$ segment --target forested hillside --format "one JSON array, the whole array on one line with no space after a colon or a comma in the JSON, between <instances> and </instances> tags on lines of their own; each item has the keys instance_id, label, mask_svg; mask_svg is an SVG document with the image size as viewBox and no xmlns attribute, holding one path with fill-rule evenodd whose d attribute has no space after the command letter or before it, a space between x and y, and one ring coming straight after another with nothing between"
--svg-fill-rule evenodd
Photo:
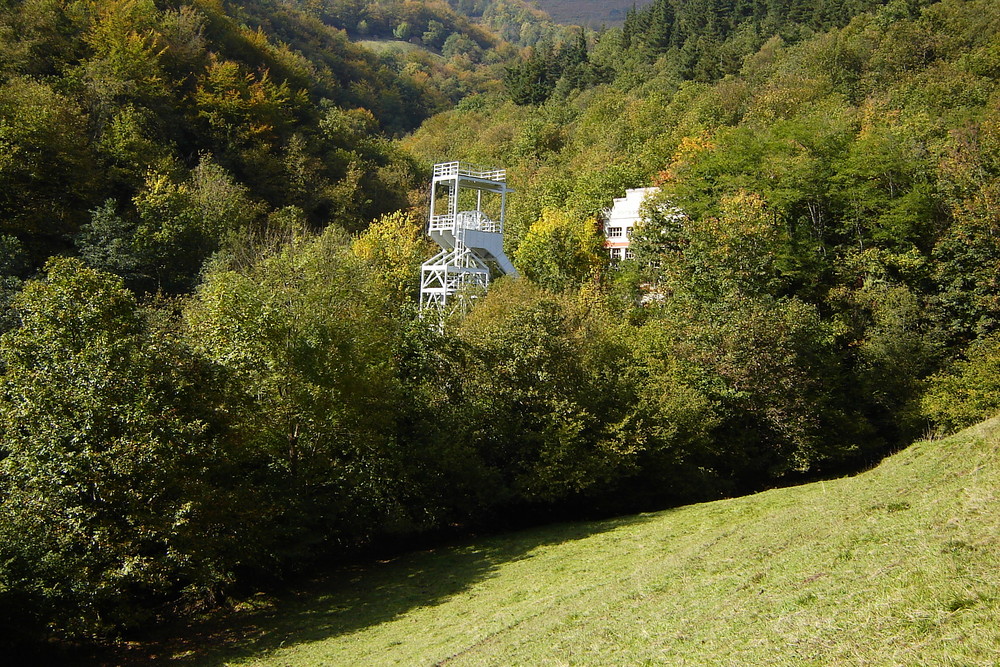
<instances>
[{"instance_id":1,"label":"forested hillside","mask_svg":"<svg viewBox=\"0 0 1000 667\"><path fill-rule=\"evenodd\" d=\"M660 306L631 309L631 327L658 339L660 363L700 388L714 418L727 414L736 420L726 431L726 458L731 460L748 431L752 448L772 439L809 458L832 456L823 441L875 452L911 438L926 427L924 408L940 418L951 409L941 393L924 394L926 378L973 342L978 365L994 353L996 244L991 240L996 225L998 74L996 3L942 2L925 7L896 2L813 37L774 35L761 42L757 23L743 23L753 39L730 36L717 46L740 66L733 74L692 68L682 46L654 45L651 29L607 33L585 45L571 45L528 59L508 73L508 101L485 99L431 119L406 144L429 161L449 155L510 166L519 194L511 207L511 250L525 274L550 289L591 288L598 251L588 242L596 215L627 187L658 184L661 192L635 245L636 259L600 276L598 283L627 312L641 290ZM631 18L634 25L654 25L663 2ZM543 80L522 75L540 64L553 75ZM762 463L767 458L757 449L746 460ZM979 397L980 410L997 405Z\"/></svg>"},{"instance_id":2,"label":"forested hillside","mask_svg":"<svg viewBox=\"0 0 1000 667\"><path fill-rule=\"evenodd\" d=\"M112 2L11 1L0 4L0 102L3 148L0 206L7 242L18 245L3 272L23 279L52 253L75 252L95 266L127 276L130 285L173 292L189 290L204 258L237 236L265 229L272 214L279 226L295 220L316 230L333 221L355 231L381 213L405 208L416 168L387 141L495 78L486 64L474 75L477 59L497 59L498 40L441 4L419 10L392 4L367 12L372 35L403 23L439 30L438 49L462 51L451 60L418 54L407 60L381 58L351 42L323 13L297 9L294 4L255 2L240 6L211 2L188 4L130 0Z\"/></svg>"},{"instance_id":3,"label":"forested hillside","mask_svg":"<svg viewBox=\"0 0 1000 667\"><path fill-rule=\"evenodd\" d=\"M1000 266L1000 12L996 0L870 3L655 3L630 14L621 30L563 32L536 15L516 48L489 30L489 6L435 3L317 3L7 0L0 3L0 290L0 620L16 638L112 636L169 616L218 607L258 582L343 557L362 546L447 528L499 527L547 517L622 512L729 495L868 465L928 430L960 427L1000 409L998 270ZM507 167L512 186L507 248L524 278L499 280L473 308L438 326L415 311L420 264L431 252L420 235L426 170L433 161L457 159ZM602 250L595 217L627 188L659 184L630 261L611 267ZM389 38L410 48L377 55L351 40Z\"/></svg>"}]
</instances>

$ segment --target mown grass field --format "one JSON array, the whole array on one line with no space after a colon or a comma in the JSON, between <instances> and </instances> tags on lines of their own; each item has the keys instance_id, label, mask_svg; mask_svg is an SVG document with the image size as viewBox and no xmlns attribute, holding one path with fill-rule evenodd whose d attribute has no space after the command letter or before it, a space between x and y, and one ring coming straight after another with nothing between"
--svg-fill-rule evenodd
<instances>
[{"instance_id":1,"label":"mown grass field","mask_svg":"<svg viewBox=\"0 0 1000 667\"><path fill-rule=\"evenodd\" d=\"M405 41L399 40L382 39L378 40L360 40L356 43L380 55L391 53L403 54L415 51L422 51L441 57L422 46Z\"/></svg>"},{"instance_id":2,"label":"mown grass field","mask_svg":"<svg viewBox=\"0 0 1000 667\"><path fill-rule=\"evenodd\" d=\"M173 651L170 664L317 665L1000 665L1000 473L1000 420L993 420L949 439L916 444L858 476L614 520L551 526L409 555L337 575L308 592L242 618L225 634L241 638L214 646L219 636L204 635Z\"/></svg>"}]
</instances>

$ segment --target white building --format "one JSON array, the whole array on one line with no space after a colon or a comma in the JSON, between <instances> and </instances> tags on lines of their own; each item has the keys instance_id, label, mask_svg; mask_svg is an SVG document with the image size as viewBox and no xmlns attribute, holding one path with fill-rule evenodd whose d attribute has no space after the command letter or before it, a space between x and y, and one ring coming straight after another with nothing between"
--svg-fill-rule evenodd
<instances>
[{"instance_id":1,"label":"white building","mask_svg":"<svg viewBox=\"0 0 1000 667\"><path fill-rule=\"evenodd\" d=\"M648 196L658 191L657 187L646 187L626 190L625 197L615 198L612 207L604 212L603 221L604 245L608 249L611 260L616 261L631 258L632 254L629 248L632 231L636 224L641 218L640 207Z\"/></svg>"}]
</instances>

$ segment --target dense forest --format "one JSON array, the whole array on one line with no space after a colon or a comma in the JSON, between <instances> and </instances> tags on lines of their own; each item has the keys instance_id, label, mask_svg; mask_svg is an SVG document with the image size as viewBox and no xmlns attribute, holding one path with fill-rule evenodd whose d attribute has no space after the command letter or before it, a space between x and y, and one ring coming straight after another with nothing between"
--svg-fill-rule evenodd
<instances>
[{"instance_id":1,"label":"dense forest","mask_svg":"<svg viewBox=\"0 0 1000 667\"><path fill-rule=\"evenodd\" d=\"M633 511L728 495L864 467L922 435L959 428L1000 410L1000 10L997 0L736 2L659 0L603 32L557 28L529 7L511 2L225 2L221 0L0 0L0 620L10 640L110 637L168 617L222 606L259 581L334 562L364 545L438 530L505 526L531 518ZM440 323L416 312L419 266L432 252L421 234L429 164L454 158L506 167L513 186L506 243L522 278L497 280L475 306ZM660 186L633 241L634 258L612 266L601 248L598 217L627 187ZM358 40L405 42L412 49L376 54Z\"/></svg>"}]
</instances>

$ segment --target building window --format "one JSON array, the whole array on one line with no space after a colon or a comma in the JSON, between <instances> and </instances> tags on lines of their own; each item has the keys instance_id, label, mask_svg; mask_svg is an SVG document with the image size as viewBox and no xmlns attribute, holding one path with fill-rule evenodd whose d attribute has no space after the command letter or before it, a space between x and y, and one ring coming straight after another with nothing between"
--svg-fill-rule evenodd
<instances>
[{"instance_id":1,"label":"building window","mask_svg":"<svg viewBox=\"0 0 1000 667\"><path fill-rule=\"evenodd\" d=\"M634 254L630 248L625 248L624 251L624 258L627 259L634 259Z\"/></svg>"},{"instance_id":2,"label":"building window","mask_svg":"<svg viewBox=\"0 0 1000 667\"><path fill-rule=\"evenodd\" d=\"M609 238L619 238L623 237L623 227L609 227L606 231L606 236Z\"/></svg>"},{"instance_id":3,"label":"building window","mask_svg":"<svg viewBox=\"0 0 1000 667\"><path fill-rule=\"evenodd\" d=\"M622 248L610 248L609 251L610 259L614 261L620 260L622 257Z\"/></svg>"}]
</instances>

